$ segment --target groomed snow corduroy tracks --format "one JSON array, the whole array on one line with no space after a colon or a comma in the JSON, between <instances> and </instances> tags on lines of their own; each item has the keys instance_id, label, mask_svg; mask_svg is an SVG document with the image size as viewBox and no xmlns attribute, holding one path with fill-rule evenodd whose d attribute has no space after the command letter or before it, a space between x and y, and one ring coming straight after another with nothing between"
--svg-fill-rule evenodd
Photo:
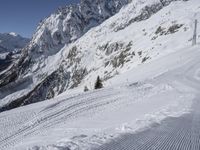
<instances>
[{"instance_id":1,"label":"groomed snow corduroy tracks","mask_svg":"<svg viewBox=\"0 0 200 150\"><path fill-rule=\"evenodd\" d=\"M190 113L177 118L172 117L165 120L159 125L157 124L152 125L151 128L149 128L141 132L134 134L126 134L96 149L99 150L153 150L199 150L200 148L200 101L198 100L194 100L193 109L194 110Z\"/></svg>"}]
</instances>

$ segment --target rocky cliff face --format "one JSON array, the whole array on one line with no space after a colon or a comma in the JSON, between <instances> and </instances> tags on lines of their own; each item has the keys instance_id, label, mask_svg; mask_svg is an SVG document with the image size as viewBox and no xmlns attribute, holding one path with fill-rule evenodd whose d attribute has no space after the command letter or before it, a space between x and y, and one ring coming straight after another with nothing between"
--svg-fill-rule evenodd
<instances>
[{"instance_id":1,"label":"rocky cliff face","mask_svg":"<svg viewBox=\"0 0 200 150\"><path fill-rule=\"evenodd\" d=\"M68 6L60 8L54 13L40 23L37 29L29 46L29 50L32 63L37 63L43 64L46 57L54 55L66 44L71 43L75 41L79 38L91 28L100 24L105 20L117 13L122 7L128 3L128 0L81 0L80 4ZM41 59L42 56L45 59Z\"/></svg>"},{"instance_id":2,"label":"rocky cliff face","mask_svg":"<svg viewBox=\"0 0 200 150\"><path fill-rule=\"evenodd\" d=\"M0 111L11 109L17 107L51 98L69 89L86 86L92 89L97 75L100 75L105 82L116 75L134 67L166 53L173 47L174 50L179 45L183 45L188 43L189 39L185 38L179 41L179 37L185 37L189 34L191 21L188 14L198 11L199 10L190 10L185 7L193 4L191 3L197 3L197 0L192 0L188 1L182 0L137 0L132 2L124 0L82 0L80 4L61 8L58 11L42 21L36 31L31 42L23 51L23 55L16 63L11 66L9 70L0 74L0 96L3 102L0 102ZM184 7L187 11L182 12L176 7ZM11 89L7 95L2 93L7 89ZM119 12L120 8L127 4L128 5ZM178 45L172 45L174 40ZM20 89L10 88L20 86Z\"/></svg>"}]
</instances>

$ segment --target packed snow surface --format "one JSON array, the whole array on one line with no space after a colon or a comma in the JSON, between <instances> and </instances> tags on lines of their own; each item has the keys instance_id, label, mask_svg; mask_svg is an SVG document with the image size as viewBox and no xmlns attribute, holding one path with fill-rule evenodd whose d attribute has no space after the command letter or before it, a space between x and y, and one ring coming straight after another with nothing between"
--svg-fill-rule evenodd
<instances>
[{"instance_id":1,"label":"packed snow surface","mask_svg":"<svg viewBox=\"0 0 200 150\"><path fill-rule=\"evenodd\" d=\"M109 81L112 86L104 89L92 91L81 94L63 94L56 98L39 103L11 110L0 114L0 129L4 129L0 131L0 150L12 149L19 150L28 149L33 150L37 149L41 150L52 149L90 149L97 148L107 142L125 133L134 133L146 129L153 123L159 123L167 117L179 117L192 111L192 107L194 100L198 98L200 88L199 84L200 76L200 60L199 62L200 53L199 46L194 47L187 47L172 53L162 58L158 59L146 64L143 64L132 70L124 74L117 76Z\"/></svg>"},{"instance_id":2,"label":"packed snow surface","mask_svg":"<svg viewBox=\"0 0 200 150\"><path fill-rule=\"evenodd\" d=\"M22 79L8 85L0 95L0 106L3 106L28 93L46 77L56 70L63 69L54 79L58 78L62 81L66 81L62 76L66 71L72 73L76 70L80 70L87 69L88 74L81 79L77 88L58 95L60 87L68 89L65 84L69 83L56 83L52 90L59 96L52 99L42 102L0 113L0 150L43 150L68 149L72 150L81 149L97 149L106 143L109 143L107 148L112 149L112 140L128 134L139 136L156 124L155 131L172 132L181 127L176 133L184 137L191 131L185 130L191 125L189 121L183 126L186 120L194 119L192 126L195 132L198 128L198 112L194 106L198 104L200 86L200 48L199 43L195 46L191 48L192 40L194 18L198 18L200 7L199 0L181 1L172 2L170 5L161 6L161 1L157 0L140 0L133 1L118 13L104 22L100 25L90 30L76 41L64 46L61 50L45 57L34 64L30 73L25 75ZM104 81L105 88L100 90L91 90L88 92L80 93L85 85L92 89L97 75L104 77ZM151 142L147 140L147 144L152 142L161 137L156 132ZM170 123L172 119L165 118L176 117L178 121ZM148 133L149 138L153 134L150 129ZM172 128L165 129L166 125L172 125ZM132 137L127 139L127 143L132 141ZM41 46L50 46L44 42ZM200 28L198 28L198 42L199 38ZM33 56L44 56L39 53ZM146 13L146 9L150 10L150 14ZM194 135L190 134L191 138L195 139ZM157 12L152 8L158 8ZM69 81L70 86L74 83ZM130 149L134 145L129 145ZM42 87L41 92L45 91Z\"/></svg>"},{"instance_id":3,"label":"packed snow surface","mask_svg":"<svg viewBox=\"0 0 200 150\"><path fill-rule=\"evenodd\" d=\"M177 149L184 150L199 150L200 148L199 136L200 134L200 108L199 110L200 102L197 98L194 102L193 107L193 111L180 117L171 117L166 119L161 122L161 124L152 124L152 126L141 132L134 134L127 133L103 145L95 149L98 150L148 150L152 149L163 150L173 150Z\"/></svg>"}]
</instances>

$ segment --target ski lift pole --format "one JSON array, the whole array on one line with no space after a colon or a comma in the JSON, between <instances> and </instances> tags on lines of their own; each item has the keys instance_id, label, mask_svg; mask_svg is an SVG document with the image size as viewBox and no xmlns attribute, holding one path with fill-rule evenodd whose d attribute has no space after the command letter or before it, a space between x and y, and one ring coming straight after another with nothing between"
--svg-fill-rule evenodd
<instances>
[{"instance_id":1,"label":"ski lift pole","mask_svg":"<svg viewBox=\"0 0 200 150\"><path fill-rule=\"evenodd\" d=\"M197 22L198 24L197 20L198 19L195 20L194 33L192 43L193 46L196 45L197 39Z\"/></svg>"}]
</instances>

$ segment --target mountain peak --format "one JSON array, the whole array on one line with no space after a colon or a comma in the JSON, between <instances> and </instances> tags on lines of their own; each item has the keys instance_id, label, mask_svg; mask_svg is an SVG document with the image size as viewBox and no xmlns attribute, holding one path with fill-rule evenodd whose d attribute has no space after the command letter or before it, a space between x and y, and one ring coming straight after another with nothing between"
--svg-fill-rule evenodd
<instances>
[{"instance_id":1,"label":"mountain peak","mask_svg":"<svg viewBox=\"0 0 200 150\"><path fill-rule=\"evenodd\" d=\"M14 37L19 36L18 34L14 32L10 32L9 35L14 36Z\"/></svg>"}]
</instances>

